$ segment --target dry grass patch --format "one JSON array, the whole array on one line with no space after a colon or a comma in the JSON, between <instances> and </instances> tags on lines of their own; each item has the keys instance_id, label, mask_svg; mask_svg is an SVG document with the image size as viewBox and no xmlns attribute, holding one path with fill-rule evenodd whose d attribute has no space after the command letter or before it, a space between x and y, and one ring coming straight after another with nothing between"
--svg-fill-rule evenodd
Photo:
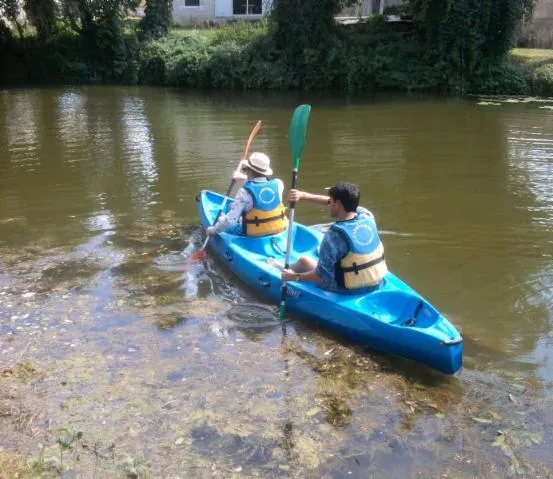
<instances>
[{"instance_id":1,"label":"dry grass patch","mask_svg":"<svg viewBox=\"0 0 553 479\"><path fill-rule=\"evenodd\" d=\"M26 397L26 385L24 384L36 379L41 379L41 374L29 363L23 364L16 364L10 367L0 368L0 430L6 431L11 428L14 431L29 433L33 433L32 426L40 414L33 410L25 404L24 398Z\"/></svg>"},{"instance_id":2,"label":"dry grass patch","mask_svg":"<svg viewBox=\"0 0 553 479\"><path fill-rule=\"evenodd\" d=\"M522 65L535 64L542 64L546 63L553 62L553 49L534 49L520 48L516 48L511 51L510 57L513 63Z\"/></svg>"},{"instance_id":3,"label":"dry grass patch","mask_svg":"<svg viewBox=\"0 0 553 479\"><path fill-rule=\"evenodd\" d=\"M24 431L32 432L32 426L39 415L38 413L32 411L23 405L16 395L8 393L9 394L3 394L0 398L0 421L4 419L10 422L14 429L21 432L26 432Z\"/></svg>"},{"instance_id":4,"label":"dry grass patch","mask_svg":"<svg viewBox=\"0 0 553 479\"><path fill-rule=\"evenodd\" d=\"M12 479L18 477L25 477L28 470L26 462L23 457L20 456L1 449L0 450L0 479Z\"/></svg>"}]
</instances>

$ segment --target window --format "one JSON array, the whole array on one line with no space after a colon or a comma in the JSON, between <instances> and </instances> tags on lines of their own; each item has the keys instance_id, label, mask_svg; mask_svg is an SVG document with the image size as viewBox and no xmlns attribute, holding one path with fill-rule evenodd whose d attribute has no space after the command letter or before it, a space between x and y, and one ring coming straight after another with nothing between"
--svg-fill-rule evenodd
<instances>
[{"instance_id":1,"label":"window","mask_svg":"<svg viewBox=\"0 0 553 479\"><path fill-rule=\"evenodd\" d=\"M262 15L262 0L233 0L233 15Z\"/></svg>"},{"instance_id":2,"label":"window","mask_svg":"<svg viewBox=\"0 0 553 479\"><path fill-rule=\"evenodd\" d=\"M199 7L200 5L200 0L184 0L185 7Z\"/></svg>"}]
</instances>

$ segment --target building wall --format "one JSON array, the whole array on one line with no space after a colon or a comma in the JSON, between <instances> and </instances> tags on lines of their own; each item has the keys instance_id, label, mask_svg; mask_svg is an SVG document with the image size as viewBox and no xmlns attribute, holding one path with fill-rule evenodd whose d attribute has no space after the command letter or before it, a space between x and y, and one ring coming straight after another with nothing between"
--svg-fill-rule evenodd
<instances>
[{"instance_id":1,"label":"building wall","mask_svg":"<svg viewBox=\"0 0 553 479\"><path fill-rule=\"evenodd\" d=\"M338 15L339 17L346 16L368 16L374 14L379 14L381 7L382 2L382 9L394 5L398 5L404 2L401 0L360 0L358 4L346 8L341 11Z\"/></svg>"},{"instance_id":2,"label":"building wall","mask_svg":"<svg viewBox=\"0 0 553 479\"><path fill-rule=\"evenodd\" d=\"M204 22L215 19L215 0L200 0L200 7L185 7L185 0L173 0L173 23L177 25L186 26L200 25Z\"/></svg>"},{"instance_id":3,"label":"building wall","mask_svg":"<svg viewBox=\"0 0 553 479\"><path fill-rule=\"evenodd\" d=\"M173 24L183 26L200 26L206 22L222 20L215 17L215 2L218 0L200 0L200 7L185 7L185 0L173 0ZM380 2L382 2L384 8L392 5L401 4L403 0L361 0L358 6L354 6L343 10L338 16L367 16L373 14L378 14L380 9ZM263 9L266 13L271 10L272 0L263 0Z\"/></svg>"},{"instance_id":4,"label":"building wall","mask_svg":"<svg viewBox=\"0 0 553 479\"><path fill-rule=\"evenodd\" d=\"M524 46L536 48L553 48L553 0L539 0L535 6L534 13L531 22L523 27L521 42Z\"/></svg>"}]
</instances>

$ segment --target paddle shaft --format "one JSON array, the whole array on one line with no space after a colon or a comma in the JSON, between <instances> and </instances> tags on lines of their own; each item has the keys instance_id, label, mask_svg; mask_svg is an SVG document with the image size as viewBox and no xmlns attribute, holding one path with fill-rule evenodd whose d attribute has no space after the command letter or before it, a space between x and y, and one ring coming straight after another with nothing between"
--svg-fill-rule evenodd
<instances>
[{"instance_id":1,"label":"paddle shaft","mask_svg":"<svg viewBox=\"0 0 553 479\"><path fill-rule=\"evenodd\" d=\"M292 244L293 226L295 210L295 202L289 202L289 213L288 217L289 221L288 227L287 244L285 258L285 269L289 269L290 253ZM281 289L281 300L279 310L279 317L281 321L284 320L286 307L287 285L287 280L282 280ZM294 167L292 177L292 189L296 189L298 177L298 168ZM284 334L287 332L283 329Z\"/></svg>"},{"instance_id":2,"label":"paddle shaft","mask_svg":"<svg viewBox=\"0 0 553 479\"><path fill-rule=\"evenodd\" d=\"M292 189L296 189L300 162L305 143L306 129L309 116L311 109L310 105L304 104L297 107L293 112L289 128L288 137L290 150L292 151L294 161L293 165L292 184ZM285 269L289 269L290 265L290 253L292 248L294 216L295 210L295 202L290 202L289 207L289 219L286 251L285 258ZM284 321L286 310L287 282L283 278L281 286L281 300L279 310L279 318L282 323L283 334L286 335L286 330Z\"/></svg>"},{"instance_id":3,"label":"paddle shaft","mask_svg":"<svg viewBox=\"0 0 553 479\"><path fill-rule=\"evenodd\" d=\"M248 153L252 143L254 139L261 127L261 120L258 121L251 131L243 152L241 160L237 169L239 169L242 161L246 159ZM226 205L228 199L237 180L233 178L228 189L223 202L216 216L215 220L213 224L216 224ZM209 241L210 236L207 236L200 250L200 251L205 250Z\"/></svg>"},{"instance_id":4,"label":"paddle shaft","mask_svg":"<svg viewBox=\"0 0 553 479\"><path fill-rule=\"evenodd\" d=\"M295 210L295 202L289 202L289 226L287 238L287 246L285 258L285 268L289 270L289 264L290 252L292 244L292 234ZM298 172L297 168L294 168L292 178L292 189L296 189L297 186Z\"/></svg>"},{"instance_id":5,"label":"paddle shaft","mask_svg":"<svg viewBox=\"0 0 553 479\"><path fill-rule=\"evenodd\" d=\"M217 214L215 219L214 224L216 224L226 205L226 203L229 197L236 182L236 181L237 180L233 179L232 180L226 194L220 209L219 210ZM202 250L206 248L209 240L209 236L207 236L201 248Z\"/></svg>"}]
</instances>

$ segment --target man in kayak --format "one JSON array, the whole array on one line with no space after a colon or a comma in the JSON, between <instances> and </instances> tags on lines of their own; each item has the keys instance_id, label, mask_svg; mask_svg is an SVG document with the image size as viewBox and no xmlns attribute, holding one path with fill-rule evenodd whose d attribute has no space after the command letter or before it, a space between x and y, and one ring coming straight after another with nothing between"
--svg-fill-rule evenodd
<instances>
[{"instance_id":1,"label":"man in kayak","mask_svg":"<svg viewBox=\"0 0 553 479\"><path fill-rule=\"evenodd\" d=\"M223 231L234 234L239 234L247 236L262 236L279 233L285 230L288 224L285 207L282 202L283 182L279 179L271 179L272 171L269 157L263 153L253 152L242 163L240 170L234 173L233 178L239 182L245 182L238 192L227 214L222 214L215 225L209 227L206 231L207 235L214 235Z\"/></svg>"},{"instance_id":2,"label":"man in kayak","mask_svg":"<svg viewBox=\"0 0 553 479\"><path fill-rule=\"evenodd\" d=\"M355 184L341 182L329 188L329 196L317 195L297 190L290 190L289 197L291 202L307 201L322 205L328 206L331 217L336 220L325 235L320 246L318 262L308 257L302 257L288 269L282 269L282 278L288 281L303 281L315 283L324 289L335 292L356 294L370 291L378 287L388 270L384 258L384 249L379 237L374 217L367 209L358 206L360 196L359 189Z\"/></svg>"}]
</instances>

